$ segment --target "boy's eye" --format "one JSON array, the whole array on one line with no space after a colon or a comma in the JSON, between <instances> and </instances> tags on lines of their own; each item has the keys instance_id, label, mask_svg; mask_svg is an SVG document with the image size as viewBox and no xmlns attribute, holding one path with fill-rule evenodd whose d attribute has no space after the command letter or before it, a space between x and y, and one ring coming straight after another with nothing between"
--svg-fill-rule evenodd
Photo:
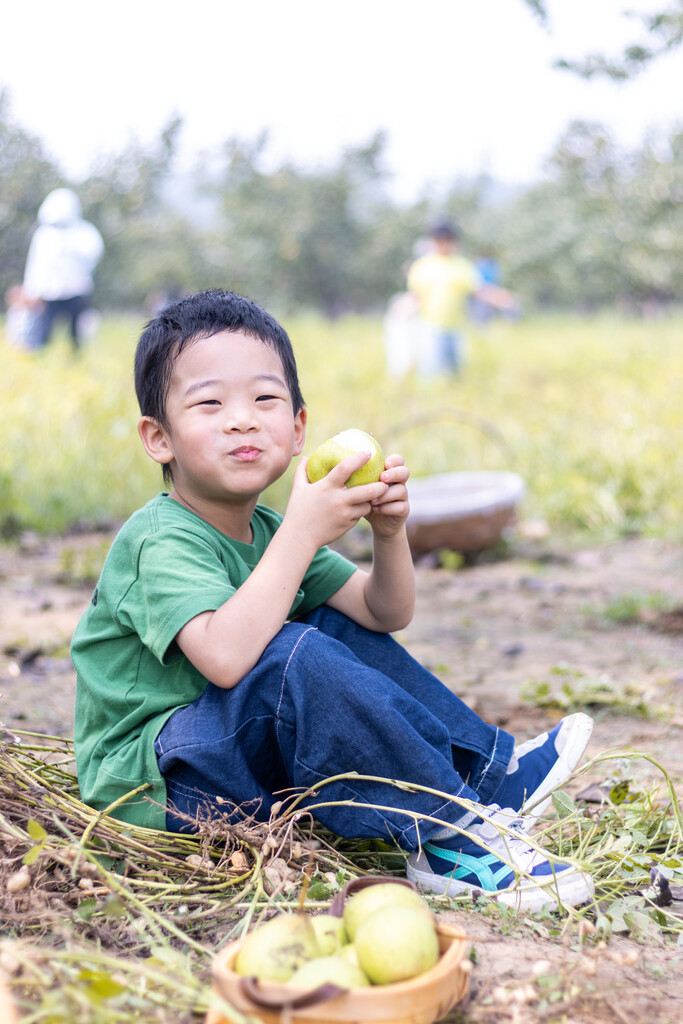
<instances>
[{"instance_id":1,"label":"boy's eye","mask_svg":"<svg viewBox=\"0 0 683 1024\"><path fill-rule=\"evenodd\" d=\"M267 401L271 401L276 400L278 396L267 394L258 396L256 400L260 402Z\"/></svg>"},{"instance_id":2,"label":"boy's eye","mask_svg":"<svg viewBox=\"0 0 683 1024\"><path fill-rule=\"evenodd\" d=\"M211 399L207 399L197 403L200 405L217 405L221 404L217 401L219 400Z\"/></svg>"}]
</instances>

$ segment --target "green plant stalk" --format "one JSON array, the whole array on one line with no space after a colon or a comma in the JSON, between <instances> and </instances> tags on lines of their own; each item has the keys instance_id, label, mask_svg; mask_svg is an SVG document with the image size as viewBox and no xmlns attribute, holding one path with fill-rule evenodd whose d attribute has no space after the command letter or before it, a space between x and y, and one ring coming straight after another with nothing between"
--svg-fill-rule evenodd
<instances>
[{"instance_id":1,"label":"green plant stalk","mask_svg":"<svg viewBox=\"0 0 683 1024\"><path fill-rule=\"evenodd\" d=\"M103 868L95 856L85 849L83 853L87 860L97 868L99 877L109 888L137 910L150 924L160 937L166 932L171 933L195 950L203 955L208 955L210 951L204 946L188 936L172 922L147 906L145 902L131 892L117 880L115 875Z\"/></svg>"},{"instance_id":2,"label":"green plant stalk","mask_svg":"<svg viewBox=\"0 0 683 1024\"><path fill-rule=\"evenodd\" d=\"M671 802L671 809L677 825L679 842L683 842L683 819L674 785L669 774L661 764L651 755L640 751L636 752L622 751L611 749L600 754L584 765L575 773L575 777L581 776L600 764L610 760L621 759L632 760L641 759L650 763L663 775Z\"/></svg>"},{"instance_id":3,"label":"green plant stalk","mask_svg":"<svg viewBox=\"0 0 683 1024\"><path fill-rule=\"evenodd\" d=\"M92 832L102 819L110 816L112 812L125 803L132 797L150 788L150 783L145 783L123 795L105 808L96 812L90 822L86 827L81 838L81 845L85 846Z\"/></svg>"},{"instance_id":4,"label":"green plant stalk","mask_svg":"<svg viewBox=\"0 0 683 1024\"><path fill-rule=\"evenodd\" d=\"M205 984L194 977L191 970L184 976L178 972L178 961L174 965L174 974L167 973L143 960L131 961L116 957L93 948L66 949L41 951L40 947L32 946L28 957L19 955L15 946L12 953L26 969L38 970L38 961L48 962L53 969L58 962L66 965L75 964L80 971L85 963L113 972L130 975L137 984L141 979L161 989L172 988L174 999L181 999L187 1007L196 1011L205 1012L207 1005L207 989ZM148 988L145 995L156 1002L167 1001L168 996ZM48 986L51 978L43 973L40 977L41 984Z\"/></svg>"},{"instance_id":5,"label":"green plant stalk","mask_svg":"<svg viewBox=\"0 0 683 1024\"><path fill-rule=\"evenodd\" d=\"M413 820L418 827L418 834L420 823L429 822L447 828L462 835L469 835L468 830L433 816L423 815L401 809L400 812ZM509 867L514 874L516 879L525 878L531 879L529 872L520 872L516 865L502 855L498 850L494 851L491 846L478 837L477 844L488 853L498 858ZM350 801L328 801L311 805L311 809L318 809L322 807L333 807L358 806L358 802ZM513 838L519 838L519 834L515 830L496 822L496 830ZM363 806L382 812L397 812L396 808L388 805L364 804ZM548 852L541 848L532 836L525 835L525 843L544 855ZM573 857L564 856L562 860L571 864L579 870L585 870L585 866L581 864ZM556 896L559 905L564 906L558 892Z\"/></svg>"}]
</instances>

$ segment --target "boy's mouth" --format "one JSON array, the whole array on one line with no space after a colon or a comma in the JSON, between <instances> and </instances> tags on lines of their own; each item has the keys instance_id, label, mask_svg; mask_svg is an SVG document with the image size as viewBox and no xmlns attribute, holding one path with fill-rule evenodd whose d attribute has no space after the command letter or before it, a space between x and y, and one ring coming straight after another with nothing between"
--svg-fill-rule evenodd
<instances>
[{"instance_id":1,"label":"boy's mouth","mask_svg":"<svg viewBox=\"0 0 683 1024\"><path fill-rule=\"evenodd\" d=\"M258 457L261 453L261 450L255 447L249 446L243 446L233 450L230 454L230 456L235 458L239 461L243 461L247 462L252 461Z\"/></svg>"}]
</instances>

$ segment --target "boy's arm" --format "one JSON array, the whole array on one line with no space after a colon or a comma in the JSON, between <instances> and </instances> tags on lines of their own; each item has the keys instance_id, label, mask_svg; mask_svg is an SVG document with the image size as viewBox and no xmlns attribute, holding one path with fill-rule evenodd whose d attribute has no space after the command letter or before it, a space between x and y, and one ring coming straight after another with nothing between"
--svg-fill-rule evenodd
<instances>
[{"instance_id":1,"label":"boy's arm","mask_svg":"<svg viewBox=\"0 0 683 1024\"><path fill-rule=\"evenodd\" d=\"M295 472L292 493L282 523L250 576L220 608L194 616L178 633L176 639L181 650L199 671L215 685L230 689L255 666L266 647L286 621L304 575L319 548L341 537L364 515L372 516L372 503L390 490L384 482L346 489L343 482L368 459L367 453L358 453L345 459L323 480L314 485L308 483L303 460Z\"/></svg>"},{"instance_id":2,"label":"boy's arm","mask_svg":"<svg viewBox=\"0 0 683 1024\"><path fill-rule=\"evenodd\" d=\"M392 455L386 461L386 468L380 479L389 485L386 492L375 501L372 512L366 517L373 528L373 552L372 567L369 573L359 569L327 602L332 607L342 612L360 624L373 631L390 632L405 627L412 619L415 602L415 578L413 562L408 543L405 523L409 509L406 483L409 473L400 456Z\"/></svg>"}]
</instances>

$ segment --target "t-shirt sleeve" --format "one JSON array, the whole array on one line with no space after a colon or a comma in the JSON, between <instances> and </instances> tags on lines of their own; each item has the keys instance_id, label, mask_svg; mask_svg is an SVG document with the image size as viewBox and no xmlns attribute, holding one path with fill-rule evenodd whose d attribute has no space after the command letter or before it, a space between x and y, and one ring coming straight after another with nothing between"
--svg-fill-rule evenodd
<instances>
[{"instance_id":1,"label":"t-shirt sleeve","mask_svg":"<svg viewBox=\"0 0 683 1024\"><path fill-rule=\"evenodd\" d=\"M296 615L304 614L325 603L353 574L356 570L357 566L340 554L327 547L322 547L315 555L304 577L302 584L303 598L296 608Z\"/></svg>"},{"instance_id":2,"label":"t-shirt sleeve","mask_svg":"<svg viewBox=\"0 0 683 1024\"><path fill-rule=\"evenodd\" d=\"M133 582L119 604L117 615L120 623L138 634L143 643L160 661L164 661L175 636L184 625L201 612L219 608L237 589L216 550L207 540L182 529L166 529L145 539L139 550L137 571Z\"/></svg>"}]
</instances>

